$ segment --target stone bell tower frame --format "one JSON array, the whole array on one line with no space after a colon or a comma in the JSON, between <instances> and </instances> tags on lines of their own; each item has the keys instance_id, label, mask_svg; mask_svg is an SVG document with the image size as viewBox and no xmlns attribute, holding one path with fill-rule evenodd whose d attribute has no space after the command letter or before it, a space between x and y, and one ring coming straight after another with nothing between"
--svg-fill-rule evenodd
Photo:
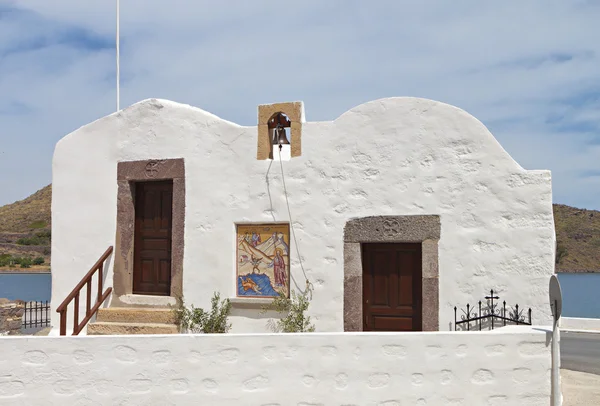
<instances>
[{"instance_id":1,"label":"stone bell tower frame","mask_svg":"<svg viewBox=\"0 0 600 406\"><path fill-rule=\"evenodd\" d=\"M290 122L290 132L291 158L300 156L302 151L301 147L302 125L305 121L304 106L302 102L285 102L281 103L267 104L258 106L258 126L257 149L257 160L264 160L272 158L272 144L269 129L269 121L280 112L286 115Z\"/></svg>"}]
</instances>

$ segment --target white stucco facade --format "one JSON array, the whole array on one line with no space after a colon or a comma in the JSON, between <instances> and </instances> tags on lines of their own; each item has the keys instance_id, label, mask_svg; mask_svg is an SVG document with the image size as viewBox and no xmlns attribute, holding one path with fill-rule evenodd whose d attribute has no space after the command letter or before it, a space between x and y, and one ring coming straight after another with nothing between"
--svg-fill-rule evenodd
<instances>
[{"instance_id":1,"label":"white stucco facade","mask_svg":"<svg viewBox=\"0 0 600 406\"><path fill-rule=\"evenodd\" d=\"M310 333L304 334L214 335L37 337L31 339L0 337L0 348L4 349L0 363L0 405L39 405L261 405L265 406L304 405L369 405L377 406L420 405L485 405L546 406L550 404L550 382L551 352L546 329L519 326L487 332L389 333Z\"/></svg>"},{"instance_id":2,"label":"white stucco facade","mask_svg":"<svg viewBox=\"0 0 600 406\"><path fill-rule=\"evenodd\" d=\"M454 319L454 307L477 302L493 288L508 303L532 308L534 324L549 324L548 281L554 270L555 241L550 171L524 170L505 151L481 122L458 108L430 100L410 98L388 98L359 105L330 122L306 122L302 124L302 155L283 162L293 224L306 276L299 265L295 246L291 247L291 286L302 288L307 277L315 287L310 312L318 332L343 332L344 262L344 226L349 219L383 215L440 215L441 229L438 250L439 272L439 330L449 330ZM185 226L184 230L183 291L187 303L207 308L214 290L226 297L235 297L235 223L289 221L279 162L256 159L257 127L238 126L199 109L169 101L148 99L83 127L63 138L56 146L53 163L52 240L52 305L55 309L107 247L115 244L117 209L117 162L183 158L185 162ZM267 320L257 316L257 309L235 309L232 314L233 333L265 332ZM107 266L106 287L112 284L112 262ZM54 314L53 325L58 326L58 316Z\"/></svg>"}]
</instances>

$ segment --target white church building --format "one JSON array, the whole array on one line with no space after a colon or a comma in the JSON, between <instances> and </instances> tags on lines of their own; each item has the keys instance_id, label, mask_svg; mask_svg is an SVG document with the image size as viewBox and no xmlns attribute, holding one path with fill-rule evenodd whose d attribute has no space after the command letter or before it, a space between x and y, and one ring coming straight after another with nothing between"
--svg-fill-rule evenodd
<instances>
[{"instance_id":1,"label":"white church building","mask_svg":"<svg viewBox=\"0 0 600 406\"><path fill-rule=\"evenodd\" d=\"M231 333L267 333L267 319L260 309L274 297L304 290L307 279L313 287L309 313L318 332L373 331L446 331L454 329L455 306L474 305L493 289L502 301L531 309L534 325L551 325L547 281L554 272L555 248L551 177L548 170L526 170L513 160L481 122L459 108L431 100L401 97L375 100L353 108L331 122L308 122L301 101L258 106L257 126L240 126L192 106L156 99L145 100L82 127L57 142L53 160L52 237L52 308L56 310L67 297L70 307L62 327L69 333L95 325L106 333L110 324L120 334L119 321L106 316L105 326L90 313L130 310L137 323L155 320L138 315L164 311L181 296L196 307L208 308L214 292L232 300ZM59 334L61 316L53 310L53 334ZM165 332L156 322L145 331ZM75 303L78 320L73 322Z\"/></svg>"}]
</instances>

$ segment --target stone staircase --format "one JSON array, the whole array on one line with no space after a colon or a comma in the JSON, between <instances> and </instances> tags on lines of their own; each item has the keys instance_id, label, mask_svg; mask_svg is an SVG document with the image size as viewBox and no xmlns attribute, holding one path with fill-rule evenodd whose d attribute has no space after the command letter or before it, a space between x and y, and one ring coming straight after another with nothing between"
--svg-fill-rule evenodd
<instances>
[{"instance_id":1,"label":"stone staircase","mask_svg":"<svg viewBox=\"0 0 600 406\"><path fill-rule=\"evenodd\" d=\"M143 334L178 334L178 330L172 310L163 308L114 307L99 309L97 314L96 321L88 325L87 330L87 335L120 335Z\"/></svg>"}]
</instances>

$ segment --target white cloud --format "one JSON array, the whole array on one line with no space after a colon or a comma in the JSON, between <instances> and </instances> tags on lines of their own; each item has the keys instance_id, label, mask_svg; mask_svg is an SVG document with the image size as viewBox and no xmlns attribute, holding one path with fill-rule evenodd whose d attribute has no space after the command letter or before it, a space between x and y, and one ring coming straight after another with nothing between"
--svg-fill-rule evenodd
<instances>
[{"instance_id":1,"label":"white cloud","mask_svg":"<svg viewBox=\"0 0 600 406\"><path fill-rule=\"evenodd\" d=\"M195 105L230 120L247 125L255 124L256 104L277 101L304 100L308 120L330 120L359 103L382 97L404 95L426 97L457 105L479 118L524 168L553 170L555 201L590 208L600 208L599 177L582 176L600 167L600 42L600 3L587 1L478 2L448 1L411 2L307 1L299 2L247 1L121 0L122 66L122 106L150 97L161 97ZM0 204L22 198L50 181L51 155L55 142L68 132L114 110L114 48L89 48L61 39L59 33L80 28L88 38L114 41L115 1L69 0L16 0L4 5L23 11L0 15L0 165L2 171ZM14 44L30 44L45 38L47 46L14 53Z\"/></svg>"}]
</instances>

